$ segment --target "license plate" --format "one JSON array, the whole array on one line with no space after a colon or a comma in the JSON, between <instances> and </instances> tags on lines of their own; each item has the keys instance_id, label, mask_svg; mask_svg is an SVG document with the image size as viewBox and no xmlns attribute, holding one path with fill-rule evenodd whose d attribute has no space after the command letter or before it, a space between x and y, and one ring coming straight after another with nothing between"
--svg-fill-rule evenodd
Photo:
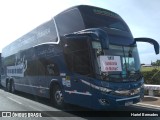
<instances>
[{"instance_id":1,"label":"license plate","mask_svg":"<svg viewBox=\"0 0 160 120\"><path fill-rule=\"evenodd\" d=\"M128 106L133 104L133 101L127 101L126 103L125 101L125 106Z\"/></svg>"}]
</instances>

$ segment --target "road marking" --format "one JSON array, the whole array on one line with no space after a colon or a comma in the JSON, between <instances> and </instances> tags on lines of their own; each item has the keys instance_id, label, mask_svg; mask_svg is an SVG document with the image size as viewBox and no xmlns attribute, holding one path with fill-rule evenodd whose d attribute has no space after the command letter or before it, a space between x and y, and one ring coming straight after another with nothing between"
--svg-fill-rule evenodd
<instances>
[{"instance_id":1,"label":"road marking","mask_svg":"<svg viewBox=\"0 0 160 120\"><path fill-rule=\"evenodd\" d=\"M19 104L23 104L22 103L12 98L8 97L7 98Z\"/></svg>"},{"instance_id":2,"label":"road marking","mask_svg":"<svg viewBox=\"0 0 160 120\"><path fill-rule=\"evenodd\" d=\"M153 106L155 110L156 109L160 110L160 106L156 105L147 104L143 103L138 103L134 105L137 106L141 106L151 108L153 109Z\"/></svg>"}]
</instances>

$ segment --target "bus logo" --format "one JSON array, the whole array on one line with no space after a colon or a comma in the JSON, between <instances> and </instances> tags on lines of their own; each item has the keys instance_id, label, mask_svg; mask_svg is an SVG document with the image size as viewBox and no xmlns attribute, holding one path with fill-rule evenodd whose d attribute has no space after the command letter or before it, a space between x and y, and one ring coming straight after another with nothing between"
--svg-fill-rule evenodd
<instances>
[{"instance_id":1,"label":"bus logo","mask_svg":"<svg viewBox=\"0 0 160 120\"><path fill-rule=\"evenodd\" d=\"M17 63L17 58L14 66L7 66L7 75L10 76L23 77L24 77L24 72L26 71L27 67L27 60L24 60L24 56L23 59L22 59L18 62Z\"/></svg>"}]
</instances>

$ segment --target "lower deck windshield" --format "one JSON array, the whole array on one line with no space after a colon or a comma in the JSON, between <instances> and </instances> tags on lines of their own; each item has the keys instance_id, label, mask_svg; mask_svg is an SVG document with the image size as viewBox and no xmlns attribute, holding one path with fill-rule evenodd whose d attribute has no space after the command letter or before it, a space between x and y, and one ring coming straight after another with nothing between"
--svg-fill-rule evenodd
<instances>
[{"instance_id":1,"label":"lower deck windshield","mask_svg":"<svg viewBox=\"0 0 160 120\"><path fill-rule=\"evenodd\" d=\"M95 65L97 77L100 79L112 81L133 81L138 80L139 76L140 78L140 72L139 74L140 68L140 63L137 49L136 45L132 46L123 46L113 45L109 45L109 49L102 49L101 46L100 42L94 41L92 43L92 47L94 52L95 58Z\"/></svg>"}]
</instances>

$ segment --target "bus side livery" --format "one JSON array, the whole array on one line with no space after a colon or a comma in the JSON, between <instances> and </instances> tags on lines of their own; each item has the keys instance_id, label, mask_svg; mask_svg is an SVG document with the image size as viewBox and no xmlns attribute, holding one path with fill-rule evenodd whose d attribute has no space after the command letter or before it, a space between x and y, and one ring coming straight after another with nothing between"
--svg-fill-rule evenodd
<instances>
[{"instance_id":1,"label":"bus side livery","mask_svg":"<svg viewBox=\"0 0 160 120\"><path fill-rule=\"evenodd\" d=\"M140 71L140 61L136 43L137 41L146 42L153 44L156 54L159 54L159 45L155 40L148 38L136 38L134 39L127 25L119 15L110 11L92 6L80 5L68 9L62 12L49 21L41 25L4 48L2 51L2 69L1 82L2 86L6 87L8 91L14 93L15 90L24 92L43 97L50 98L52 103L58 107L63 107L64 103L68 103L86 107L96 109L106 109L109 107L125 106L136 103L142 100L144 95L144 89L143 84L144 82L143 77Z\"/></svg>"}]
</instances>

